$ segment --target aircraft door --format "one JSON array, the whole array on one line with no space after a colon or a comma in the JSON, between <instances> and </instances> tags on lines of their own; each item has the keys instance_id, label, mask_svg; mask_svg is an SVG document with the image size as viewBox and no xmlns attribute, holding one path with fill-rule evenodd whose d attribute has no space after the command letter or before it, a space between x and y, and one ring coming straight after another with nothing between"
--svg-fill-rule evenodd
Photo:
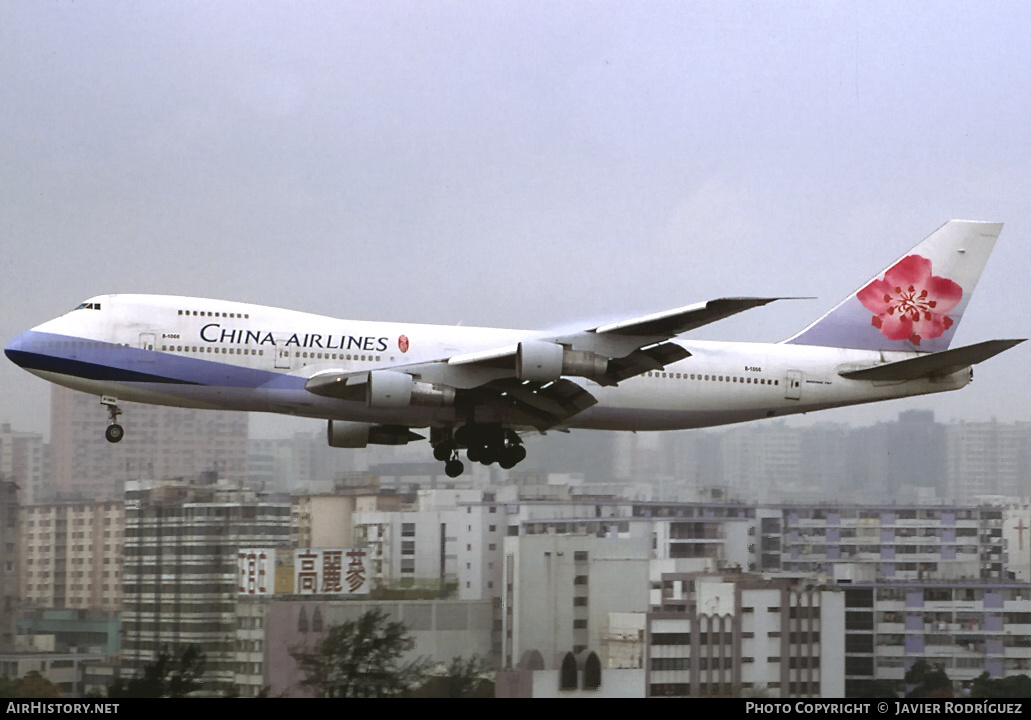
<instances>
[{"instance_id":1,"label":"aircraft door","mask_svg":"<svg viewBox=\"0 0 1031 720\"><path fill-rule=\"evenodd\" d=\"M140 333L139 338L139 349L149 351L154 351L156 346L156 333ZM140 362L154 362L154 356L152 352L142 353L139 357Z\"/></svg>"},{"instance_id":2,"label":"aircraft door","mask_svg":"<svg viewBox=\"0 0 1031 720\"><path fill-rule=\"evenodd\" d=\"M291 350L280 345L274 349L274 369L291 369L292 363Z\"/></svg>"},{"instance_id":3,"label":"aircraft door","mask_svg":"<svg viewBox=\"0 0 1031 720\"><path fill-rule=\"evenodd\" d=\"M802 373L799 371L787 371L786 376L785 399L799 400L801 395Z\"/></svg>"}]
</instances>

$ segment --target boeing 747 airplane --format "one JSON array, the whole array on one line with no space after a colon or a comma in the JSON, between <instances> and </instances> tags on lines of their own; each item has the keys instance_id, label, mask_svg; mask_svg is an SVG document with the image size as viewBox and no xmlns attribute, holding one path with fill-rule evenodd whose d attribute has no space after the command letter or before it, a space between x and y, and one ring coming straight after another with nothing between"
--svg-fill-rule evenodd
<instances>
[{"instance_id":1,"label":"boeing 747 airplane","mask_svg":"<svg viewBox=\"0 0 1031 720\"><path fill-rule=\"evenodd\" d=\"M972 381L972 366L1023 341L998 339L949 350L950 343L1002 227L999 223L949 221L803 331L777 344L695 341L678 337L699 327L781 298L726 297L567 334L499 329L346 320L243 303L188 297L116 294L93 297L66 314L19 335L4 350L13 362L45 380L99 396L111 419L105 435L111 443L122 440L120 400L196 408L282 413L328 420L328 443L335 448L362 448L370 444L397 445L424 438L412 429L427 429L434 455L452 478L464 472L458 452L464 448L469 461L511 468L527 456L519 434L576 428L639 431L698 428L958 389Z\"/></svg>"}]
</instances>

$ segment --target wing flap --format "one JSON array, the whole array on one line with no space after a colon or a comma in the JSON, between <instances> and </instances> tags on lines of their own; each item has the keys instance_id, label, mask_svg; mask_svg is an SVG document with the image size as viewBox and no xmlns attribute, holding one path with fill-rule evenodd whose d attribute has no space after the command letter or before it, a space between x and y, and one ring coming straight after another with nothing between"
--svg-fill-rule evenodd
<instances>
[{"instance_id":1,"label":"wing flap","mask_svg":"<svg viewBox=\"0 0 1031 720\"><path fill-rule=\"evenodd\" d=\"M902 381L930 377L943 377L990 358L1021 343L1025 339L1008 339L987 341L973 345L935 353L927 354L905 360L858 369L841 369L838 374L843 377L851 379L877 381Z\"/></svg>"},{"instance_id":2,"label":"wing flap","mask_svg":"<svg viewBox=\"0 0 1031 720\"><path fill-rule=\"evenodd\" d=\"M676 343L667 342L640 350L635 351L622 358L609 360L608 371L603 377L594 378L600 385L613 386L626 379L650 371L662 369L667 365L690 357L691 353Z\"/></svg>"},{"instance_id":3,"label":"wing flap","mask_svg":"<svg viewBox=\"0 0 1031 720\"><path fill-rule=\"evenodd\" d=\"M562 424L570 418L597 403L597 399L586 390L570 380L562 379L548 384L525 383L515 380L506 379L493 382L478 392L482 393L487 392L495 396L493 401L513 407L523 416L523 422L542 432Z\"/></svg>"}]
</instances>

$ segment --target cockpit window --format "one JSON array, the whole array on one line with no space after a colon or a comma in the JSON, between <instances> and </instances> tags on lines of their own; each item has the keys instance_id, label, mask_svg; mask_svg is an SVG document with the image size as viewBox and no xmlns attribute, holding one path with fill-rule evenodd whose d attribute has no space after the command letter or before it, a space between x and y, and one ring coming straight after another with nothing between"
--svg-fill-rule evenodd
<instances>
[{"instance_id":1,"label":"cockpit window","mask_svg":"<svg viewBox=\"0 0 1031 720\"><path fill-rule=\"evenodd\" d=\"M101 310L101 303L89 302L85 302L78 305L74 310L86 309Z\"/></svg>"}]
</instances>

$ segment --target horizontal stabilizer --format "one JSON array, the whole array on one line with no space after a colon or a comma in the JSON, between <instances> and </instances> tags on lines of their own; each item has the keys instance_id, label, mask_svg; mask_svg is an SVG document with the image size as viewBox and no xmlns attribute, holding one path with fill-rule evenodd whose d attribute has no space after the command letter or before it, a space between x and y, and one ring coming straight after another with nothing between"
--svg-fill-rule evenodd
<instances>
[{"instance_id":1,"label":"horizontal stabilizer","mask_svg":"<svg viewBox=\"0 0 1031 720\"><path fill-rule=\"evenodd\" d=\"M839 371L839 375L848 379L879 381L902 381L928 377L943 377L990 358L1021 343L1025 339L1008 339L987 341L973 345L920 356L913 358L866 368Z\"/></svg>"}]
</instances>

